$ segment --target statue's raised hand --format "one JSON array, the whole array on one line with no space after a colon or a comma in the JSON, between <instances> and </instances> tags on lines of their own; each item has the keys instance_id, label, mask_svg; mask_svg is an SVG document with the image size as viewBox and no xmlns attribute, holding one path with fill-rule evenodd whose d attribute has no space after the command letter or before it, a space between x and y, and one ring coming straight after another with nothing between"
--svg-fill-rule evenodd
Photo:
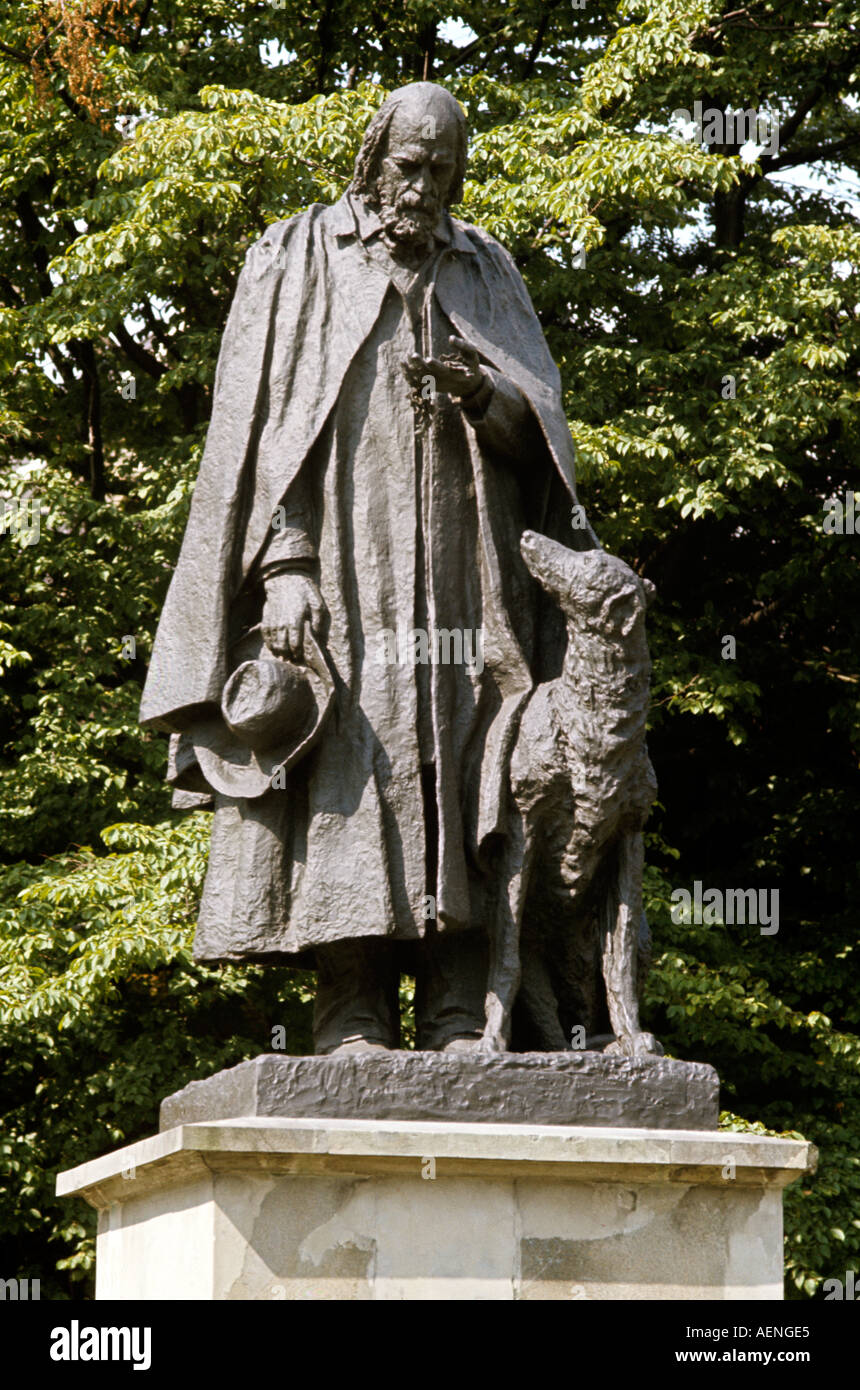
<instances>
[{"instance_id":1,"label":"statue's raised hand","mask_svg":"<svg viewBox=\"0 0 860 1390\"><path fill-rule=\"evenodd\" d=\"M273 576L265 582L266 596L263 611L261 629L264 642L273 654L298 662L302 661L304 626L308 621L315 636L321 639L328 614L324 601L317 586L311 578L299 573L284 573Z\"/></svg>"},{"instance_id":2,"label":"statue's raised hand","mask_svg":"<svg viewBox=\"0 0 860 1390\"><path fill-rule=\"evenodd\" d=\"M477 349L463 339L451 335L449 339L449 352L438 357L425 358L413 353L402 365L405 374L413 389L422 389L426 384L428 378L432 379L435 391L461 398L466 398L476 393L482 385L484 378Z\"/></svg>"}]
</instances>

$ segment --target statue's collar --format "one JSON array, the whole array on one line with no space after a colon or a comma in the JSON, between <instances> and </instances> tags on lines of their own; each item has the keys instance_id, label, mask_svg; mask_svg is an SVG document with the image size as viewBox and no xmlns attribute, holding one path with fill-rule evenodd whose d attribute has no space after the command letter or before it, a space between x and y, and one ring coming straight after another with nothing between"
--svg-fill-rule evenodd
<instances>
[{"instance_id":1,"label":"statue's collar","mask_svg":"<svg viewBox=\"0 0 860 1390\"><path fill-rule=\"evenodd\" d=\"M330 206L324 215L327 228L335 237L358 237L365 243L381 231L381 222L376 212L359 197L347 191L337 203ZM435 239L453 250L475 255L475 249L458 224L445 211L434 228Z\"/></svg>"}]
</instances>

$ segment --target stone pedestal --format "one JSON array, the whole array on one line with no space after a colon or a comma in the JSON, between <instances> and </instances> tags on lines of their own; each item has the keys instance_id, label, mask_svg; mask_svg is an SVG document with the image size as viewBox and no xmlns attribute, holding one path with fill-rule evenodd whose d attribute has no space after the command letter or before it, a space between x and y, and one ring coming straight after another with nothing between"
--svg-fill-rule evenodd
<instances>
[{"instance_id":1,"label":"stone pedestal","mask_svg":"<svg viewBox=\"0 0 860 1390\"><path fill-rule=\"evenodd\" d=\"M815 1152L807 1143L711 1131L406 1120L257 1117L185 1123L59 1176L58 1194L84 1196L99 1212L96 1297L139 1300L394 1299L542 1300L549 1299L782 1299L782 1188L814 1165Z\"/></svg>"},{"instance_id":2,"label":"stone pedestal","mask_svg":"<svg viewBox=\"0 0 860 1390\"><path fill-rule=\"evenodd\" d=\"M253 1117L460 1121L542 1125L571 1125L716 1131L719 1119L719 1078L711 1065L661 1057L633 1059L590 1051L560 1053L450 1054L428 1052L384 1051L347 1056L296 1056L264 1054L190 1084L161 1103L160 1130L191 1122Z\"/></svg>"}]
</instances>

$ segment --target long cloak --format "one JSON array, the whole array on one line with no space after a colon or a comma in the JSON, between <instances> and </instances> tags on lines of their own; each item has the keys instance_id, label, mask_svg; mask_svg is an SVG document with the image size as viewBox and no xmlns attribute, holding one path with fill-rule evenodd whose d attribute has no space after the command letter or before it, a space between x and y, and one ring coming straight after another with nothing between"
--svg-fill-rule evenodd
<instances>
[{"instance_id":1,"label":"long cloak","mask_svg":"<svg viewBox=\"0 0 860 1390\"><path fill-rule=\"evenodd\" d=\"M474 925L482 910L482 849L505 831L508 764L520 710L536 683L557 674L564 644L558 614L548 609L519 557L518 537L526 524L582 546L595 543L590 531L571 531L568 510L575 499L572 444L561 405L559 379L523 283L508 254L485 233L451 220L433 283L434 352L452 329L477 347L484 363L521 392L537 425L529 437L535 456L510 465L448 400L427 434L422 485L459 543L445 566L439 531L422 512L410 515L405 495L374 476L366 431L392 430L404 455L415 423L406 395L397 400L393 363L406 346L390 276L358 237L352 203L346 198L270 228L246 260L221 345L210 429L179 562L164 606L141 708L141 723L173 732L193 731L196 721L215 717L238 635L260 615L259 567L272 543L272 516L304 485L325 519L319 533L319 583L333 617L328 643L337 690L336 711L313 753L292 771L284 788L253 799L219 796L195 950L198 959L301 958L313 946L351 936L417 937L427 921L426 892L435 890L434 915L441 929ZM427 884L417 705L403 695L419 687L414 673L381 672L368 628L376 602L378 628L408 617L415 594L395 562L363 600L356 587L380 557L368 547L387 504L392 537L388 558L424 543L430 580L416 612L429 626L483 628L484 674L431 666L431 681L438 861L435 884ZM362 507L370 508L361 534L355 522ZM401 694L384 709L394 679ZM186 768L177 785L197 786ZM374 495L382 485L392 494L382 504Z\"/></svg>"}]
</instances>

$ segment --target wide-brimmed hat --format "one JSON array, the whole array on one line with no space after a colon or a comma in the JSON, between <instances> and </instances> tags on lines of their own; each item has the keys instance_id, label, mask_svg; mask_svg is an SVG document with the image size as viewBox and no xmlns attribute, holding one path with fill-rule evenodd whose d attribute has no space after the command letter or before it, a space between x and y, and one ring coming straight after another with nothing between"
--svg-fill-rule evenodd
<instances>
[{"instance_id":1,"label":"wide-brimmed hat","mask_svg":"<svg viewBox=\"0 0 860 1390\"><path fill-rule=\"evenodd\" d=\"M259 627L251 630L233 652L235 666L223 689L220 714L192 726L188 736L205 782L216 791L235 797L258 797L270 789L277 772L288 772L314 745L333 701L334 683L324 654L307 624L304 636L304 664L296 664L273 656L264 645Z\"/></svg>"}]
</instances>

